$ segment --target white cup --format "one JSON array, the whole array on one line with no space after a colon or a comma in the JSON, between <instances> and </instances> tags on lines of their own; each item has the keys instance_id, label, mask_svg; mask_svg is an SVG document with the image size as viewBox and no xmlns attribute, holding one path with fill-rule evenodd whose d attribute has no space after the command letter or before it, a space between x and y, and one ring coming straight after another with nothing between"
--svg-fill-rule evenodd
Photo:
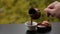
<instances>
[{"instance_id":1,"label":"white cup","mask_svg":"<svg viewBox=\"0 0 60 34\"><path fill-rule=\"evenodd\" d=\"M26 22L25 25L27 26L28 30L36 30L37 24L37 22L32 22L32 24L31 26L31 22Z\"/></svg>"}]
</instances>

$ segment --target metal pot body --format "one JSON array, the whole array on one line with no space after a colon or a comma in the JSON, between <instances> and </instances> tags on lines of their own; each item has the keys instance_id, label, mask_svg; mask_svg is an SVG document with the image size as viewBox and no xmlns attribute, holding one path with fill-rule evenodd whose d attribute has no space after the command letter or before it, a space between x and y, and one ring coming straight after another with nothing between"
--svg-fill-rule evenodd
<instances>
[{"instance_id":1,"label":"metal pot body","mask_svg":"<svg viewBox=\"0 0 60 34\"><path fill-rule=\"evenodd\" d=\"M30 8L29 10L29 14L31 18L32 16L32 19L36 19L40 18L41 14L41 12L33 8Z\"/></svg>"}]
</instances>

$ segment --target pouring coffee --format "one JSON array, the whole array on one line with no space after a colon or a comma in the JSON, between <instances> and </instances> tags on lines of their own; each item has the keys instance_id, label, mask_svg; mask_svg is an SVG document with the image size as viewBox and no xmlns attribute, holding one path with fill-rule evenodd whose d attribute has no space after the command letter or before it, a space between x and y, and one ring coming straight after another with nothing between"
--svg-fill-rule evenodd
<instances>
[{"instance_id":1,"label":"pouring coffee","mask_svg":"<svg viewBox=\"0 0 60 34\"><path fill-rule=\"evenodd\" d=\"M40 11L39 10L39 9L32 7L29 9L29 14L31 18L31 25L32 25L33 20L38 19L41 15Z\"/></svg>"}]
</instances>

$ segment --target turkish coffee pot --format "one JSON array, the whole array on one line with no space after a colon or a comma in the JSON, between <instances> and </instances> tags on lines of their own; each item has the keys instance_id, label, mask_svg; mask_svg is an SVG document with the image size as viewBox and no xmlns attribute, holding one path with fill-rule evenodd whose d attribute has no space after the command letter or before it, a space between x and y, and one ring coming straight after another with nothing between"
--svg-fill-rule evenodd
<instances>
[{"instance_id":1,"label":"turkish coffee pot","mask_svg":"<svg viewBox=\"0 0 60 34\"><path fill-rule=\"evenodd\" d=\"M29 14L32 19L36 19L40 18L41 14L40 10L39 10L36 8L31 7L29 10Z\"/></svg>"}]
</instances>

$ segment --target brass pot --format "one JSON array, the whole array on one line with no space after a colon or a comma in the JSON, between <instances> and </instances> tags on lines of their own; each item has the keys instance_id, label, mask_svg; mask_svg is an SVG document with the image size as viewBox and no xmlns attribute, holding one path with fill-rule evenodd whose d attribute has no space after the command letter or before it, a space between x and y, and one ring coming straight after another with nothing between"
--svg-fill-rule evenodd
<instances>
[{"instance_id":1,"label":"brass pot","mask_svg":"<svg viewBox=\"0 0 60 34\"><path fill-rule=\"evenodd\" d=\"M40 18L41 14L41 13L37 8L37 10L34 8L30 8L29 10L29 14L32 19L36 19Z\"/></svg>"}]
</instances>

